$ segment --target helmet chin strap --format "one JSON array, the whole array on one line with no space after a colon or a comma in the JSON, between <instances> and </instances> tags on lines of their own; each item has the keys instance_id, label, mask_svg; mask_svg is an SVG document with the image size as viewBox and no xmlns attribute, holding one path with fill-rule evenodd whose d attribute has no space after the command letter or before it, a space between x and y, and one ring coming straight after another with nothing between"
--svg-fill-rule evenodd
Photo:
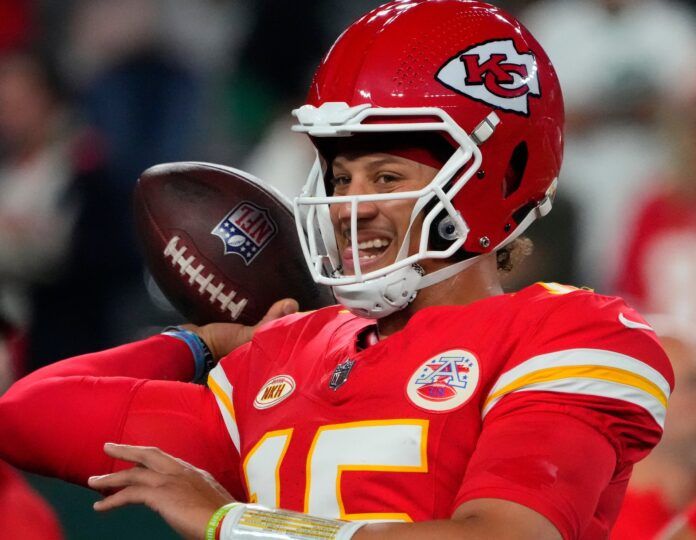
<instances>
[{"instance_id":1,"label":"helmet chin strap","mask_svg":"<svg viewBox=\"0 0 696 540\"><path fill-rule=\"evenodd\" d=\"M404 308L416 297L418 284L422 276L423 271L420 266L414 264L394 271L384 276L358 283L346 285L337 285L332 287L336 300L356 315L363 317L377 319L385 317Z\"/></svg>"},{"instance_id":2,"label":"helmet chin strap","mask_svg":"<svg viewBox=\"0 0 696 540\"><path fill-rule=\"evenodd\" d=\"M356 315L367 318L380 319L407 307L416 297L419 290L447 279L453 276L467 268L477 261L480 256L476 256L453 264L424 276L424 270L417 264L402 268L387 275L360 283L332 287L336 300Z\"/></svg>"}]
</instances>

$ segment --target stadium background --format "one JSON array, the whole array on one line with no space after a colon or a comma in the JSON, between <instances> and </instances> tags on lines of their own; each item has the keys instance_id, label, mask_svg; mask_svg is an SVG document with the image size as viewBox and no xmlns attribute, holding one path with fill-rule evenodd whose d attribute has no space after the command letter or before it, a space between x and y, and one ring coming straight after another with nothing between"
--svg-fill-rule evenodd
<instances>
[{"instance_id":1,"label":"stadium background","mask_svg":"<svg viewBox=\"0 0 696 540\"><path fill-rule=\"evenodd\" d=\"M291 196L298 190L309 167L312 152L303 138L289 134L290 109L301 104L314 67L335 37L352 19L381 2L364 0L93 0L37 1L3 0L0 4L0 366L0 392L4 380L62 358L104 348L154 332L178 318L143 270L131 224L129 198L136 177L148 166L165 161L196 160L218 162L249 170ZM696 44L695 3L652 0L508 0L494 3L516 14L536 34L558 68L568 107L567 155L555 211L531 232L537 254L506 280L510 290L539 279L591 286L604 293L621 293L648 313L657 312L685 325L696 319L696 211L670 205L675 200L696 201ZM29 482L46 497L58 514L67 539L176 538L155 515L138 507L103 516L91 512L92 492L29 474Z\"/></svg>"}]
</instances>

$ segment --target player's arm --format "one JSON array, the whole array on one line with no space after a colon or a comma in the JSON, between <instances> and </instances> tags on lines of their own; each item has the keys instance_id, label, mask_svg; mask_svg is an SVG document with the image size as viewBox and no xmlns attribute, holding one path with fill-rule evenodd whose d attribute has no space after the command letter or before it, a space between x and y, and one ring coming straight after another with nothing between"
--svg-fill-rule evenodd
<instances>
[{"instance_id":1,"label":"player's arm","mask_svg":"<svg viewBox=\"0 0 696 540\"><path fill-rule=\"evenodd\" d=\"M166 335L159 335L139 342L58 362L36 371L14 384L0 399L0 456L19 468L84 484L88 476L108 472L113 464L100 450L106 441L119 441L160 446L181 455L190 447L201 446L190 426L198 426L200 417L206 417L198 408L211 408L208 416L220 422L212 393L207 388L172 382L193 380L195 371L194 351L187 341ZM254 327L231 324L217 324L190 328L210 343L216 355L221 355L249 340L257 326L297 309L297 303L286 299L273 305L262 321ZM141 396L151 396L149 403L158 404L159 408L145 411L137 408L140 403L146 410L149 402ZM177 436L191 441L179 447ZM205 466L210 470L218 468L207 461ZM202 455L214 455L205 446ZM170 433L175 435L171 440L167 438Z\"/></svg>"},{"instance_id":2,"label":"player's arm","mask_svg":"<svg viewBox=\"0 0 696 540\"><path fill-rule=\"evenodd\" d=\"M156 336L146 340L114 349L71 359L43 368L16 383L0 400L0 456L19 468L83 484L89 476L114 471L114 461L102 453L103 444L108 441L158 446L211 471L227 485L237 486L236 449L230 451L230 437L218 412L215 397L207 387L171 381L166 379L192 380L194 371L192 350L187 342L170 336ZM218 355L239 344L241 339L248 339L256 328L230 324L194 328L208 339ZM288 301L281 301L273 306L262 322L276 318L287 311ZM296 309L296 302L290 301L290 309ZM228 331L238 329L236 335Z\"/></svg>"},{"instance_id":3,"label":"player's arm","mask_svg":"<svg viewBox=\"0 0 696 540\"><path fill-rule=\"evenodd\" d=\"M124 377L153 380L192 381L196 370L195 351L186 340L169 335L162 334L136 342L103 351L83 355L51 364L28 375L15 383L7 393L10 395L42 380L80 376L93 377ZM290 299L283 299L273 304L261 321L252 327L233 323L214 323L203 326L182 325L183 328L198 335L208 347L216 361L250 340L256 330L266 323L298 310L297 301Z\"/></svg>"},{"instance_id":4,"label":"player's arm","mask_svg":"<svg viewBox=\"0 0 696 540\"><path fill-rule=\"evenodd\" d=\"M22 469L83 484L88 476L109 471L112 463L104 458L100 448L105 441L121 439L123 430L132 413L131 405L136 397L148 392L164 379L191 381L194 373L194 363L191 350L185 342L169 336L157 336L113 349L65 360L38 370L14 384L0 399L0 457ZM197 392L200 386L179 384L174 391L189 395ZM155 438L150 439L140 439L140 444L159 444ZM170 412L174 419L172 431L178 417L175 407Z\"/></svg>"},{"instance_id":5,"label":"player's arm","mask_svg":"<svg viewBox=\"0 0 696 540\"><path fill-rule=\"evenodd\" d=\"M209 528L218 529L216 539L229 540L241 531L236 530L235 523L244 518L244 512L262 513L257 523L268 524L253 532L255 538L296 538L286 531L287 536L277 536L286 525L290 531L300 525L322 528L324 533L331 528L342 529L335 538L348 539L351 533L356 540L391 539L399 540L439 538L446 540L473 539L557 540L562 537L548 520L536 512L521 505L503 500L487 499L469 501L458 508L451 520L442 520L405 524L386 523L363 525L319 518L291 512L278 511L240 504L230 509L219 521L213 518L219 508L235 500L210 475L155 448L106 445L106 454L134 463L139 466L109 475L89 479L89 486L102 491L120 490L95 503L95 510L105 511L129 504L144 504L160 514L171 526L187 539L205 539Z\"/></svg>"},{"instance_id":6,"label":"player's arm","mask_svg":"<svg viewBox=\"0 0 696 540\"><path fill-rule=\"evenodd\" d=\"M210 389L205 386L169 381L151 381L120 377L75 377L45 379L0 400L0 458L22 469L84 485L89 476L107 474L129 466L104 454L103 445L108 441L139 445L156 445L212 473L236 498L243 498L244 494L239 475L239 454L219 413L216 399Z\"/></svg>"},{"instance_id":7,"label":"player's arm","mask_svg":"<svg viewBox=\"0 0 696 540\"><path fill-rule=\"evenodd\" d=\"M77 377L125 377L141 379L189 381L193 379L195 367L191 350L185 341L163 334L102 351L82 355L56 362L36 370L14 383L4 396L10 396L44 380Z\"/></svg>"},{"instance_id":8,"label":"player's arm","mask_svg":"<svg viewBox=\"0 0 696 540\"><path fill-rule=\"evenodd\" d=\"M357 540L421 540L431 538L447 540L485 540L493 538L501 540L560 540L562 537L553 524L540 514L522 505L499 499L481 499L467 502L458 509L450 520L440 520L406 524L386 523L366 525L357 531L353 538Z\"/></svg>"},{"instance_id":9,"label":"player's arm","mask_svg":"<svg viewBox=\"0 0 696 540\"><path fill-rule=\"evenodd\" d=\"M156 445L210 471L231 490L238 494L238 454L219 415L217 403L211 391L206 386L167 381L150 381L120 377L75 377L42 380L0 400L0 458L24 470L55 477L83 485L89 476L109 473L126 466L103 454L104 442L111 441L142 445Z\"/></svg>"}]
</instances>

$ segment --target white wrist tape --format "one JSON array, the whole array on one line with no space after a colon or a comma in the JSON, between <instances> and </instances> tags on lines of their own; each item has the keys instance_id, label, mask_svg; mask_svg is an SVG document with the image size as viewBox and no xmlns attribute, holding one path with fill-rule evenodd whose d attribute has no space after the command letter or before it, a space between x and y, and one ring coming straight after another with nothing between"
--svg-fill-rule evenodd
<instances>
[{"instance_id":1,"label":"white wrist tape","mask_svg":"<svg viewBox=\"0 0 696 540\"><path fill-rule=\"evenodd\" d=\"M328 519L280 509L271 509L256 505L240 503L230 510L224 518L221 528L220 540L349 540L359 528L366 524L365 522L349 522L340 520Z\"/></svg>"}]
</instances>

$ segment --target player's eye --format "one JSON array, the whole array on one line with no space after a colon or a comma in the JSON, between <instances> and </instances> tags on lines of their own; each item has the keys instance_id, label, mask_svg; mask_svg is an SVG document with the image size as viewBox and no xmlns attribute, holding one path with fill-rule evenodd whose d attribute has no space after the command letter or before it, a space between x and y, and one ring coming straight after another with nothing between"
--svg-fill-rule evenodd
<instances>
[{"instance_id":1,"label":"player's eye","mask_svg":"<svg viewBox=\"0 0 696 540\"><path fill-rule=\"evenodd\" d=\"M333 192L339 192L346 189L350 185L351 179L346 175L335 175L329 179L329 184Z\"/></svg>"},{"instance_id":2,"label":"player's eye","mask_svg":"<svg viewBox=\"0 0 696 540\"><path fill-rule=\"evenodd\" d=\"M331 184L335 186L340 185L344 185L350 183L350 179L348 176L344 175L334 175L330 180Z\"/></svg>"},{"instance_id":3,"label":"player's eye","mask_svg":"<svg viewBox=\"0 0 696 540\"><path fill-rule=\"evenodd\" d=\"M376 182L378 183L385 184L394 182L399 180L401 178L397 175L392 173L379 173L376 178Z\"/></svg>"}]
</instances>

